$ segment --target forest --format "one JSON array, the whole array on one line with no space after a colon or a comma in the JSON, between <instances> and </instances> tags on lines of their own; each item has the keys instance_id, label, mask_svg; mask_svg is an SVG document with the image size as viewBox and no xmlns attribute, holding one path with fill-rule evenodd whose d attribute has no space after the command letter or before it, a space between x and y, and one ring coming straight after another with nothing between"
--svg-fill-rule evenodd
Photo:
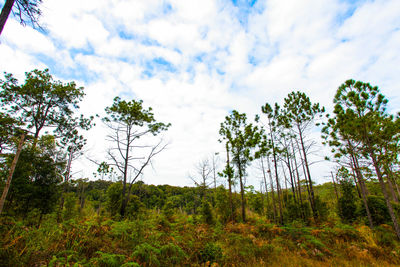
<instances>
[{"instance_id":1,"label":"forest","mask_svg":"<svg viewBox=\"0 0 400 267\"><path fill-rule=\"evenodd\" d=\"M0 207L0 266L281 266L395 266L400 264L400 229L398 223L400 212L400 176L399 161L400 115L388 112L388 100L375 85L349 79L339 86L333 100L334 107L331 114L301 91L290 92L281 103L266 103L255 118L248 118L247 114L233 109L220 124L218 141L226 148L224 153L217 156L224 162L217 168L214 157L202 160L195 166L195 173L189 176L195 186L150 185L141 179L144 172L167 145L162 140L141 146L139 139L151 140L171 127L170 123L157 121L152 109L140 100L115 97L101 121L109 131L108 140L111 146L104 161L96 162L98 169L94 177L79 179L73 178L72 166L85 152L85 132L94 127L95 116L80 115L79 109L86 92L74 82L66 83L54 80L48 69L28 71L23 83L7 72L0 81L0 181L2 192ZM312 174L314 149L317 144L312 132L322 136L323 144L330 152L324 159L331 167L331 182L318 184ZM262 176L259 189L246 183L250 168L256 166ZM131 152L142 148L140 157Z\"/></svg>"}]
</instances>

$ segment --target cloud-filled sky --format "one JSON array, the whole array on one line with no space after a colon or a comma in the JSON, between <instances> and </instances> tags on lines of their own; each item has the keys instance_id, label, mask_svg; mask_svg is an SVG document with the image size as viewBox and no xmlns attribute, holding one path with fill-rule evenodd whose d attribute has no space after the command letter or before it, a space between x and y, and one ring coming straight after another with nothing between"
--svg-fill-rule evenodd
<instances>
[{"instance_id":1,"label":"cloud-filled sky","mask_svg":"<svg viewBox=\"0 0 400 267\"><path fill-rule=\"evenodd\" d=\"M163 137L170 142L169 148L154 159L154 167L146 170L143 179L146 183L182 185L192 184L188 174L200 160L216 152L224 152L218 141L219 125L233 108L248 113L250 118L260 111L261 104L281 102L290 91L299 90L306 92L313 102L318 102L331 111L333 97L338 86L349 78L360 80L379 86L383 94L388 97L391 112L400 111L400 1L396 0L301 0L232 1L156 0L72 0L68 1L44 0L41 8L43 13L40 21L46 32L22 26L11 16L0 38L0 71L12 73L22 81L27 70L49 68L55 79L74 82L85 87L86 97L80 108L83 113L104 115L104 108L112 103L112 99L117 95L124 99L142 99L145 106L153 108L157 120L173 124ZM97 126L88 133L88 154L94 159L103 161L108 144L104 141L106 132L99 120ZM76 178L90 177L96 168L88 161L82 160L75 165ZM327 171L321 164L316 164L313 171L318 181L322 182ZM258 184L257 177L249 177L250 183Z\"/></svg>"}]
</instances>

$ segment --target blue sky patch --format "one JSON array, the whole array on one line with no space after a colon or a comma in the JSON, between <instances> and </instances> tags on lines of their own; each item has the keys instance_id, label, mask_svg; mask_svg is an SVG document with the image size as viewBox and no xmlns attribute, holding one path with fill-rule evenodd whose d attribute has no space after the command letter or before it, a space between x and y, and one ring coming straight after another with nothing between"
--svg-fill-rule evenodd
<instances>
[{"instance_id":1,"label":"blue sky patch","mask_svg":"<svg viewBox=\"0 0 400 267\"><path fill-rule=\"evenodd\" d=\"M367 0L343 0L341 1L347 4L348 4L348 8L345 12L341 13L338 14L337 18L337 22L340 26L341 25L349 18L352 17L356 10L362 6L366 1Z\"/></svg>"},{"instance_id":2,"label":"blue sky patch","mask_svg":"<svg viewBox=\"0 0 400 267\"><path fill-rule=\"evenodd\" d=\"M145 63L145 69L142 73L143 77L150 78L154 76L159 72L168 72L173 73L178 72L176 68L173 64L161 57L157 57L159 58L154 58L154 59Z\"/></svg>"},{"instance_id":3,"label":"blue sky patch","mask_svg":"<svg viewBox=\"0 0 400 267\"><path fill-rule=\"evenodd\" d=\"M249 17L251 13L255 11L255 6L257 2L257 0L232 0L232 4L236 7L237 11L236 16L240 23L241 24L246 27L248 22L248 17Z\"/></svg>"}]
</instances>

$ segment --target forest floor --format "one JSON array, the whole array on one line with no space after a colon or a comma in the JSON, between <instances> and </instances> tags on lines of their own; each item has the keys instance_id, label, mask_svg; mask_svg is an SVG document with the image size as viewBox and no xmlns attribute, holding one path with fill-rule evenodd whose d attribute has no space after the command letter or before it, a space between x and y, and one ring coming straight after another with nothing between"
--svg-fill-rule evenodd
<instances>
[{"instance_id":1,"label":"forest floor","mask_svg":"<svg viewBox=\"0 0 400 267\"><path fill-rule=\"evenodd\" d=\"M278 226L264 219L253 217L245 223L217 223L210 225L200 223L192 216L181 214L175 214L169 217L155 212L150 212L135 219L119 221L114 221L107 217L94 215L77 216L72 219L57 222L57 214L51 214L44 217L39 225L33 220L26 219L22 222L6 216L0 218L1 245L0 250L0 266L400 266L400 245L391 226L381 225L372 230L367 226L326 223L318 226L306 226L296 222L286 226Z\"/></svg>"}]
</instances>

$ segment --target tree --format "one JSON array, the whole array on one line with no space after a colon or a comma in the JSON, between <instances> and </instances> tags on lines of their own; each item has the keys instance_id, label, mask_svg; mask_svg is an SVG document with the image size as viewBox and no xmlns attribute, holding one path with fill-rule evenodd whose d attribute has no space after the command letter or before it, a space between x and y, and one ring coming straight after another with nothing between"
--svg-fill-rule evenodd
<instances>
[{"instance_id":1,"label":"tree","mask_svg":"<svg viewBox=\"0 0 400 267\"><path fill-rule=\"evenodd\" d=\"M5 155L11 150L14 145L15 137L17 137L21 135L21 131L18 126L20 126L20 122L16 119L12 117L8 114L3 112L0 112L0 157L4 156Z\"/></svg>"},{"instance_id":2,"label":"tree","mask_svg":"<svg viewBox=\"0 0 400 267\"><path fill-rule=\"evenodd\" d=\"M208 159L203 159L203 160L196 164L195 169L196 167L196 173L195 175L189 174L189 177L195 184L200 190L200 197L202 201L205 201L206 193L206 191L212 183L214 181L210 181L212 172L213 172L213 169Z\"/></svg>"},{"instance_id":3,"label":"tree","mask_svg":"<svg viewBox=\"0 0 400 267\"><path fill-rule=\"evenodd\" d=\"M10 166L8 173L7 178L0 201L0 213L2 212L4 205L11 183L14 172L26 137L26 132L22 131L17 127L21 124L17 120L11 117L7 113L0 112L0 171L5 171L7 168L7 160L12 154L12 148L18 135L19 137L18 145L16 147L16 151Z\"/></svg>"},{"instance_id":4,"label":"tree","mask_svg":"<svg viewBox=\"0 0 400 267\"><path fill-rule=\"evenodd\" d=\"M43 0L6 0L4 5L0 14L0 36L4 28L6 22L11 12L18 18L21 24L25 26L27 23L31 24L34 28L37 27L41 28L38 22L38 19L41 14L41 9L40 11L39 6Z\"/></svg>"},{"instance_id":5,"label":"tree","mask_svg":"<svg viewBox=\"0 0 400 267\"><path fill-rule=\"evenodd\" d=\"M385 164L385 159L387 159L382 151L388 142L392 143L397 147L400 133L400 114L395 118L387 113L386 108L388 101L379 91L378 86L372 86L368 83L352 80L348 80L338 88L334 101L335 104L334 111L335 116L340 132L348 136L354 141L363 143L360 151L363 156L370 159L380 184L383 195L398 238L400 239L400 229L385 185L382 168Z\"/></svg>"},{"instance_id":6,"label":"tree","mask_svg":"<svg viewBox=\"0 0 400 267\"><path fill-rule=\"evenodd\" d=\"M11 165L7 179L0 201L0 215L2 211L4 206L5 200L7 196L11 183L12 179L20 154L21 153L23 144L25 140L25 134L22 134L19 142L17 148L14 158L11 164Z\"/></svg>"},{"instance_id":7,"label":"tree","mask_svg":"<svg viewBox=\"0 0 400 267\"><path fill-rule=\"evenodd\" d=\"M225 140L226 158L227 156L226 163L224 170L220 173L218 174L222 177L223 177L227 178L228 182L229 197L230 215L230 217L231 221L234 217L234 209L232 191L233 180L234 172L233 168L231 167L230 160L229 137L230 139L231 134L228 128L222 128L224 126L221 124L220 134L224 136L218 141L222 143L224 139Z\"/></svg>"},{"instance_id":8,"label":"tree","mask_svg":"<svg viewBox=\"0 0 400 267\"><path fill-rule=\"evenodd\" d=\"M62 141L61 143L66 144L75 138L79 138L77 128L88 130L91 126L92 117L88 119L82 116L78 117L74 117L74 111L79 110L79 103L84 97L83 87L77 87L75 82L63 83L60 81L55 81L50 74L48 68L42 71L37 69L25 73L26 77L24 85L18 85L18 80L9 73L5 73L5 80L0 80L0 86L3 90L0 93L2 107L6 110L8 114L22 123L28 130L32 132L34 140L34 145L43 129L49 130L53 128L53 135Z\"/></svg>"},{"instance_id":9,"label":"tree","mask_svg":"<svg viewBox=\"0 0 400 267\"><path fill-rule=\"evenodd\" d=\"M5 112L1 117L1 124L7 126L1 132L1 141L2 149L4 141L10 143L11 137L18 132L32 132L33 136L33 141L32 148L34 151L42 130L52 131L53 136L58 140L58 144L71 147L72 145L77 148L81 149L85 141L78 131L79 128L86 130L90 129L93 117L87 118L81 115L80 117L74 117L74 112L79 109L79 103L84 96L83 87L77 87L74 82L64 84L60 81L54 81L48 69L41 71L36 69L27 73L24 85L19 85L17 79L11 74L5 72L5 80L0 80L0 86L2 89L0 96L1 105ZM8 180L11 180L11 171Z\"/></svg>"},{"instance_id":10,"label":"tree","mask_svg":"<svg viewBox=\"0 0 400 267\"><path fill-rule=\"evenodd\" d=\"M338 200L338 214L342 221L346 223L351 223L357 218L356 211L357 210L356 199L354 195L354 184L350 181L349 176L348 170L342 167L339 171L342 178L340 185L342 196Z\"/></svg>"},{"instance_id":11,"label":"tree","mask_svg":"<svg viewBox=\"0 0 400 267\"><path fill-rule=\"evenodd\" d=\"M358 142L351 138L351 136L342 130L347 127L338 121L336 117L330 118L328 114L328 121L323 125L325 125L322 130L322 137L324 140L323 144L327 144L331 147L331 151L334 155L335 160L338 164L342 166L341 170L345 169L344 165L348 165L353 171L356 184L356 187L358 191L357 182L360 188L361 189L359 193L361 196L367 216L370 228L374 226L368 204L368 194L367 189L360 165L359 160L362 157L359 152L359 147L362 146L361 142Z\"/></svg>"},{"instance_id":12,"label":"tree","mask_svg":"<svg viewBox=\"0 0 400 267\"><path fill-rule=\"evenodd\" d=\"M220 133L230 146L230 151L232 154L232 158L234 165L236 165L238 179L239 178L241 194L242 221L246 222L244 189L244 182L243 180L246 175L246 168L253 159L254 159L255 155L253 155L252 150L259 142L261 138L261 133L258 128L259 127L247 123L247 117L245 113L240 113L234 109L230 115L225 117L225 121L221 124ZM258 119L256 116L256 122Z\"/></svg>"},{"instance_id":13,"label":"tree","mask_svg":"<svg viewBox=\"0 0 400 267\"><path fill-rule=\"evenodd\" d=\"M281 199L281 192L279 183L277 155L278 151L275 140L276 136L277 127L279 116L279 112L280 108L278 104L275 104L275 110L273 110L271 106L267 103L262 107L262 112L267 115L268 121L269 139L265 134L264 140L261 151L262 154L266 154L268 157L272 153L274 165L276 185L276 187L278 194L278 203L280 218L280 223L283 224L283 213ZM274 207L274 211L276 214L275 207L274 192L272 192L273 201ZM269 157L268 159L268 165L269 163ZM272 180L271 182L271 188L272 186ZM273 175L270 173L271 177Z\"/></svg>"},{"instance_id":14,"label":"tree","mask_svg":"<svg viewBox=\"0 0 400 267\"><path fill-rule=\"evenodd\" d=\"M129 196L132 185L141 174L146 166L151 163L151 159L165 149L167 145L160 141L154 145L141 145L137 144L138 139L151 134L155 136L161 132L167 130L170 124L166 124L156 121L152 112L152 108L145 109L142 104L142 100L134 100L128 101L122 100L118 97L115 97L112 105L105 109L107 116L102 120L111 131L107 138L115 145L108 151L108 155L112 162L108 165L114 166L119 170L122 175L122 184L123 186L121 195L122 199L120 213L123 218L127 204L128 204ZM132 153L141 149L148 149L147 156L136 156ZM130 172L133 173L130 183L129 192L127 195L127 183ZM136 165L131 162L136 161Z\"/></svg>"},{"instance_id":15,"label":"tree","mask_svg":"<svg viewBox=\"0 0 400 267\"><path fill-rule=\"evenodd\" d=\"M26 215L30 210L39 209L42 215L53 211L59 197L59 184L62 179L62 174L65 164L64 159L57 149L55 138L50 135L43 135L37 142L35 148L32 143L27 143L21 153L20 158L16 166L13 179L13 185L10 189L8 203L12 203L13 209L18 213Z\"/></svg>"},{"instance_id":16,"label":"tree","mask_svg":"<svg viewBox=\"0 0 400 267\"><path fill-rule=\"evenodd\" d=\"M313 212L314 217L317 217L317 213L315 207L315 199L310 170L309 165L309 161L305 141L305 135L306 131L310 128L314 120L319 116L325 111L323 107L321 108L318 103L313 104L309 98L305 93L297 91L298 92L291 92L284 100L284 111L282 112L283 116L281 116L285 125L292 129L298 140L301 146L302 158L303 159L306 172L306 178L309 184L311 197L311 205Z\"/></svg>"}]
</instances>

